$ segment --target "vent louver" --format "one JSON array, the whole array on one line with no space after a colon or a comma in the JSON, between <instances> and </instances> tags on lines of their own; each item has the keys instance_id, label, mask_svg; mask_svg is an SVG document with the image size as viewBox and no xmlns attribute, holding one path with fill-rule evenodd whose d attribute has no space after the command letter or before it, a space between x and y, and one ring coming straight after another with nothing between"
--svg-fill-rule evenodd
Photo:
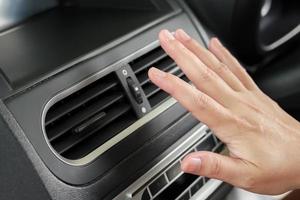
<instances>
[{"instance_id":1,"label":"vent louver","mask_svg":"<svg viewBox=\"0 0 300 200\"><path fill-rule=\"evenodd\" d=\"M158 47L153 50L138 58L129 63L136 76L139 81L142 88L152 107L155 107L161 103L169 97L167 93L163 91L152 83L151 82L148 77L148 69L154 66L166 72L169 72L181 78L186 81L188 81L187 78L176 64L164 51L161 47Z\"/></svg>"},{"instance_id":2,"label":"vent louver","mask_svg":"<svg viewBox=\"0 0 300 200\"><path fill-rule=\"evenodd\" d=\"M48 111L45 118L45 131L49 141L53 148L62 156L69 159L78 159L83 157L137 120L136 116L115 74L112 73L104 77L83 88L54 104Z\"/></svg>"}]
</instances>

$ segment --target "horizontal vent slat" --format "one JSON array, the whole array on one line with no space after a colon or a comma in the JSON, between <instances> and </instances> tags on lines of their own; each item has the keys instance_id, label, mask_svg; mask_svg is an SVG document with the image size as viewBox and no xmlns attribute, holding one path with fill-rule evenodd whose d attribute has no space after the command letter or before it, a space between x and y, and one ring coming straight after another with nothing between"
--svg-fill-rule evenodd
<instances>
[{"instance_id":1,"label":"horizontal vent slat","mask_svg":"<svg viewBox=\"0 0 300 200\"><path fill-rule=\"evenodd\" d=\"M154 107L165 100L169 97L169 94L161 90L149 98L149 102L152 107Z\"/></svg>"},{"instance_id":2,"label":"horizontal vent slat","mask_svg":"<svg viewBox=\"0 0 300 200\"><path fill-rule=\"evenodd\" d=\"M147 98L148 98L156 93L161 89L159 88L153 84L146 84L148 85L144 87L144 91Z\"/></svg>"},{"instance_id":3,"label":"horizontal vent slat","mask_svg":"<svg viewBox=\"0 0 300 200\"><path fill-rule=\"evenodd\" d=\"M137 77L139 81L141 86L142 86L149 82L150 81L148 75L148 73L146 72L139 74Z\"/></svg>"},{"instance_id":4,"label":"horizontal vent slat","mask_svg":"<svg viewBox=\"0 0 300 200\"><path fill-rule=\"evenodd\" d=\"M80 134L79 136L73 135L76 134L71 131L68 132L69 135L70 133L69 137L67 136L65 140L61 140L61 143L55 144L54 142L54 146L55 146L58 153L62 154L69 150L73 147L78 144L91 135L102 128L106 126L110 123L118 118L125 113L129 111L130 107L129 105L123 104L122 105L118 105L118 107L115 107L111 109L107 116L106 116L98 122L98 126L89 131L84 134Z\"/></svg>"},{"instance_id":5,"label":"horizontal vent slat","mask_svg":"<svg viewBox=\"0 0 300 200\"><path fill-rule=\"evenodd\" d=\"M188 77L183 74L181 77L181 79L188 83L190 83L190 80L187 78Z\"/></svg>"},{"instance_id":6,"label":"horizontal vent slat","mask_svg":"<svg viewBox=\"0 0 300 200\"><path fill-rule=\"evenodd\" d=\"M161 70L164 71L168 71L176 66L176 63L170 58L168 57L164 59L161 63L158 63L154 66ZM144 71L139 73L138 75L137 73L137 77L139 81L141 86L142 86L149 82L150 81L148 76L148 72L149 71L145 70Z\"/></svg>"},{"instance_id":7,"label":"horizontal vent slat","mask_svg":"<svg viewBox=\"0 0 300 200\"><path fill-rule=\"evenodd\" d=\"M167 56L167 55L162 49L158 49L148 54L146 55L148 56L143 57L131 64L131 66L133 70L136 74L145 69L153 65L153 64Z\"/></svg>"},{"instance_id":8,"label":"horizontal vent slat","mask_svg":"<svg viewBox=\"0 0 300 200\"><path fill-rule=\"evenodd\" d=\"M160 91L161 89L154 85L155 84L149 83L143 87L146 97L148 98ZM177 68L173 68L171 71L167 71L170 73L181 78L181 77L185 75L184 74L180 69L179 67L175 67Z\"/></svg>"},{"instance_id":9,"label":"horizontal vent slat","mask_svg":"<svg viewBox=\"0 0 300 200\"><path fill-rule=\"evenodd\" d=\"M166 55L164 51L161 47L158 47L153 50L145 54L129 63L133 70L151 106L154 107L161 103L169 97L169 95L156 86L149 80L148 73L149 68L153 66L161 70L172 74L176 76L185 80L186 82L187 78L181 70L176 64L173 59Z\"/></svg>"},{"instance_id":10,"label":"horizontal vent slat","mask_svg":"<svg viewBox=\"0 0 300 200\"><path fill-rule=\"evenodd\" d=\"M111 138L129 126L136 121L136 119L135 114L131 111L129 111L110 123L110 125L105 127L86 138L78 144L74 146L69 150L64 152L62 155L71 159L75 159L79 157L79 156L86 155L92 148L92 150L98 147L99 145L104 143Z\"/></svg>"},{"instance_id":11,"label":"horizontal vent slat","mask_svg":"<svg viewBox=\"0 0 300 200\"><path fill-rule=\"evenodd\" d=\"M158 65L154 66L163 71L168 71L177 65L176 64L170 57L167 57L166 59L159 63L156 64Z\"/></svg>"},{"instance_id":12,"label":"horizontal vent slat","mask_svg":"<svg viewBox=\"0 0 300 200\"><path fill-rule=\"evenodd\" d=\"M90 140L96 135L100 135L102 138L102 132L105 132L105 139L108 139L119 133L119 132L133 123L137 120L137 117L116 74L113 72L97 80L74 92L68 96L58 101L50 107L46 115L44 124L47 137L50 143L57 153L69 159L79 159L91 152L98 146L103 144L104 140ZM114 130L114 132L106 132L108 130ZM122 121L117 121L120 117Z\"/></svg>"},{"instance_id":13,"label":"horizontal vent slat","mask_svg":"<svg viewBox=\"0 0 300 200\"><path fill-rule=\"evenodd\" d=\"M115 102L119 100L124 97L123 94L115 94L110 96L104 97L93 103L93 104L86 108L69 117L68 120L67 120L62 123L56 125L53 129L49 129L48 133L48 137L50 141L50 142L56 139L72 128L75 124L76 125L102 110L111 105Z\"/></svg>"},{"instance_id":14,"label":"horizontal vent slat","mask_svg":"<svg viewBox=\"0 0 300 200\"><path fill-rule=\"evenodd\" d=\"M100 95L110 89L116 86L118 84L115 82L106 82L108 83L104 83L97 85L96 85L88 90L85 90L83 94L76 96L75 97L70 99L69 101L59 105L56 108L53 112L49 112L47 115L46 122L45 120L45 125L47 125L58 119L67 113L79 107L94 98Z\"/></svg>"}]
</instances>

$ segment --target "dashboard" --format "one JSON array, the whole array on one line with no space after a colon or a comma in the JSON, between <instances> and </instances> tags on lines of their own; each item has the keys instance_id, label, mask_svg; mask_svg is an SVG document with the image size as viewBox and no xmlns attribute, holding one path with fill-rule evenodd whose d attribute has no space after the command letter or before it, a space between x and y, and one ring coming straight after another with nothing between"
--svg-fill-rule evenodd
<instances>
[{"instance_id":1,"label":"dashboard","mask_svg":"<svg viewBox=\"0 0 300 200\"><path fill-rule=\"evenodd\" d=\"M190 151L207 150L221 152L224 146L205 125L200 123L174 100L150 82L147 76L147 70L152 66L157 66L188 81L181 71L159 46L156 34L165 27L173 31L182 27L201 43L206 46L204 31L201 27L196 28L191 16L187 15L177 2L169 1L154 1L145 8L146 4L136 5L136 8L113 8L109 5L103 6L96 5L58 6L34 16L20 26L2 34L0 39L1 47L6 53L1 56L3 83L1 92L3 117L20 145L35 172L35 176L44 186L44 193L53 199L172 199L191 198L202 189L206 193L200 192L203 198L207 197L222 184L220 181L184 174L180 171L180 159ZM13 194L1 193L6 199ZM15 187L15 184L4 188ZM38 188L32 188L24 193Z\"/></svg>"},{"instance_id":2,"label":"dashboard","mask_svg":"<svg viewBox=\"0 0 300 200\"><path fill-rule=\"evenodd\" d=\"M79 199L152 200L223 199L233 187L220 181L182 173L180 169L180 161L189 152L203 150L226 154L226 148L207 126L197 120L186 110L167 94L152 84L147 75L148 70L152 65L190 82L170 57L160 48L157 36L160 29L168 29L174 31L179 28L183 28L202 45L206 47L211 33L201 22L184 1L161 0L125 2L116 0L112 1L82 1L49 1L49 7L36 8L30 13L19 19L12 25L6 24L0 36L0 64L0 110L1 114L0 153L0 176L2 180L0 184L0 199Z\"/></svg>"}]
</instances>

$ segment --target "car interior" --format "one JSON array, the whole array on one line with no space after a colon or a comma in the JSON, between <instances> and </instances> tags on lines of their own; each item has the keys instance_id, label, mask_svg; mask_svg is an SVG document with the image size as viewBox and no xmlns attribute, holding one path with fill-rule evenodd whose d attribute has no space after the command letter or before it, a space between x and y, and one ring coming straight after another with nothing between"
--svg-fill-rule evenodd
<instances>
[{"instance_id":1,"label":"car interior","mask_svg":"<svg viewBox=\"0 0 300 200\"><path fill-rule=\"evenodd\" d=\"M210 128L196 119L174 99L151 82L147 74L149 68L154 66L164 71L169 72L188 82L189 80L176 64L161 48L158 39L158 32L163 29L174 31L179 28L183 29L206 48L211 37L218 37L238 59L262 90L294 117L300 121L300 0L294 0L130 0L46 0L42 3L36 0L2 0L0 4L0 77L0 199L7 200L24 199L89 200L224 200L248 199L249 194L221 181L184 173L180 170L180 162L187 153L198 151L211 151L226 155L228 152L225 145L215 136ZM282 199L286 196L274 197L260 196L254 197L252 193L251 199Z\"/></svg>"}]
</instances>

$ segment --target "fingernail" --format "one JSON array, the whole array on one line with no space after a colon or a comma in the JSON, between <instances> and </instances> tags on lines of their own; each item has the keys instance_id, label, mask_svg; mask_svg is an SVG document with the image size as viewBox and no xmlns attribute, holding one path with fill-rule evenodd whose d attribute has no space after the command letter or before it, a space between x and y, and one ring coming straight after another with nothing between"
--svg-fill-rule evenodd
<instances>
[{"instance_id":1,"label":"fingernail","mask_svg":"<svg viewBox=\"0 0 300 200\"><path fill-rule=\"evenodd\" d=\"M191 38L184 30L180 29L176 32L178 33L180 38L185 41L192 39Z\"/></svg>"},{"instance_id":2,"label":"fingernail","mask_svg":"<svg viewBox=\"0 0 300 200\"><path fill-rule=\"evenodd\" d=\"M175 40L175 37L167 30L163 30L162 33L166 40L167 41Z\"/></svg>"},{"instance_id":3,"label":"fingernail","mask_svg":"<svg viewBox=\"0 0 300 200\"><path fill-rule=\"evenodd\" d=\"M191 158L182 162L181 167L182 171L189 173L198 173L201 166L201 159L199 158Z\"/></svg>"},{"instance_id":4,"label":"fingernail","mask_svg":"<svg viewBox=\"0 0 300 200\"><path fill-rule=\"evenodd\" d=\"M214 38L212 39L213 41L217 46L222 47L223 46L219 39L218 38Z\"/></svg>"},{"instance_id":5,"label":"fingernail","mask_svg":"<svg viewBox=\"0 0 300 200\"><path fill-rule=\"evenodd\" d=\"M154 77L159 80L164 79L166 77L166 73L154 67L153 66L150 70Z\"/></svg>"}]
</instances>

